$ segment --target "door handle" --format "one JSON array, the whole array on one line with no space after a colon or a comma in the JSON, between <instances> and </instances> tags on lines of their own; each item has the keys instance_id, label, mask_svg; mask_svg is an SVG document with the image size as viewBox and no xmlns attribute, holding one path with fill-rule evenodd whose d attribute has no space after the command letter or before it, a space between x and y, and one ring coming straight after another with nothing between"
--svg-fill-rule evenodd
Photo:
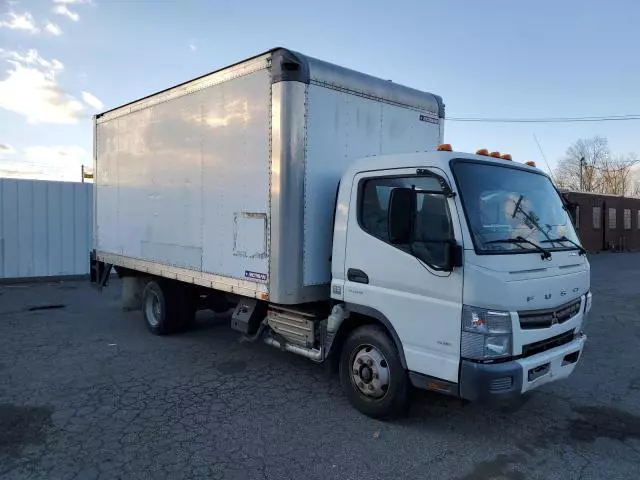
<instances>
[{"instance_id":1,"label":"door handle","mask_svg":"<svg viewBox=\"0 0 640 480\"><path fill-rule=\"evenodd\" d=\"M347 274L348 280L356 283L367 284L369 283L369 278L367 274L361 270L349 268Z\"/></svg>"}]
</instances>

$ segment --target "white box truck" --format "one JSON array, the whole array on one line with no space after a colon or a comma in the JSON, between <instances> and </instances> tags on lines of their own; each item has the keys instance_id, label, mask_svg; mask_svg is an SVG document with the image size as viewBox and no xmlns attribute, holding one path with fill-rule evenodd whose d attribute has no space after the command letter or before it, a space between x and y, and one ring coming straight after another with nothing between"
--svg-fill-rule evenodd
<instances>
[{"instance_id":1,"label":"white box truck","mask_svg":"<svg viewBox=\"0 0 640 480\"><path fill-rule=\"evenodd\" d=\"M244 341L265 343L336 367L350 402L363 413L380 419L403 412L411 385L471 400L509 399L572 373L586 344L581 325L591 305L589 265L564 206L549 177L533 166L517 163L496 152L458 153L443 145L444 108L441 98L283 49L274 50L106 112L95 117L95 236L91 261L92 281L104 287L114 266L123 280L125 297L138 299L149 331L161 335L188 329L198 309L232 310L231 327L241 332Z\"/></svg>"}]
</instances>

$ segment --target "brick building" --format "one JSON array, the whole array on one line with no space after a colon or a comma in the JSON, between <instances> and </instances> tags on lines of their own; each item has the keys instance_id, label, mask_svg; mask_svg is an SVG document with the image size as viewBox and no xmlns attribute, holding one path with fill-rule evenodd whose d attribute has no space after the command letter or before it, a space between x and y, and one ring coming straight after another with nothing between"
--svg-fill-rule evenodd
<instances>
[{"instance_id":1,"label":"brick building","mask_svg":"<svg viewBox=\"0 0 640 480\"><path fill-rule=\"evenodd\" d=\"M561 191L572 217L583 246L590 252L595 252L604 250L625 251L631 251L640 250L640 198L635 198L583 192Z\"/></svg>"}]
</instances>

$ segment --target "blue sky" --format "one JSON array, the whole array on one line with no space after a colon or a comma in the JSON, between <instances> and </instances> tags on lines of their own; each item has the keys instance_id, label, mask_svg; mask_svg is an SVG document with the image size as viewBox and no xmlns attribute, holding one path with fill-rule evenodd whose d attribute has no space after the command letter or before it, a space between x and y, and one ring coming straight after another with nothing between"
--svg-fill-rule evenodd
<instances>
[{"instance_id":1,"label":"blue sky","mask_svg":"<svg viewBox=\"0 0 640 480\"><path fill-rule=\"evenodd\" d=\"M611 0L606 2L564 0L527 2L503 1L333 1L311 2L183 0L0 0L0 119L0 175L79 180L80 163L91 164L92 134L91 115L277 46L281 46L442 96L451 117L549 117L640 114L640 2ZM613 153L640 153L640 121L558 124L500 124L447 122L444 137L457 150L470 151L482 147L511 153L517 161L534 160L545 166L534 138L535 134L552 168L576 139L598 135L607 136Z\"/></svg>"}]
</instances>

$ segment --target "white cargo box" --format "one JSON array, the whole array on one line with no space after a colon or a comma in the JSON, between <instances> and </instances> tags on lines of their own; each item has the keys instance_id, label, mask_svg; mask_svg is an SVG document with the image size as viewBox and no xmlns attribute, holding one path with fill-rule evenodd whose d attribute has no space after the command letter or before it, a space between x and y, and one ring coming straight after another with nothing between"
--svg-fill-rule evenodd
<instances>
[{"instance_id":1,"label":"white cargo box","mask_svg":"<svg viewBox=\"0 0 640 480\"><path fill-rule=\"evenodd\" d=\"M339 179L353 160L374 155L433 150L443 137L444 106L438 97L282 49L277 49L96 116L95 123L95 247L99 259L119 266L284 304L300 303L328 298L334 203Z\"/></svg>"}]
</instances>

